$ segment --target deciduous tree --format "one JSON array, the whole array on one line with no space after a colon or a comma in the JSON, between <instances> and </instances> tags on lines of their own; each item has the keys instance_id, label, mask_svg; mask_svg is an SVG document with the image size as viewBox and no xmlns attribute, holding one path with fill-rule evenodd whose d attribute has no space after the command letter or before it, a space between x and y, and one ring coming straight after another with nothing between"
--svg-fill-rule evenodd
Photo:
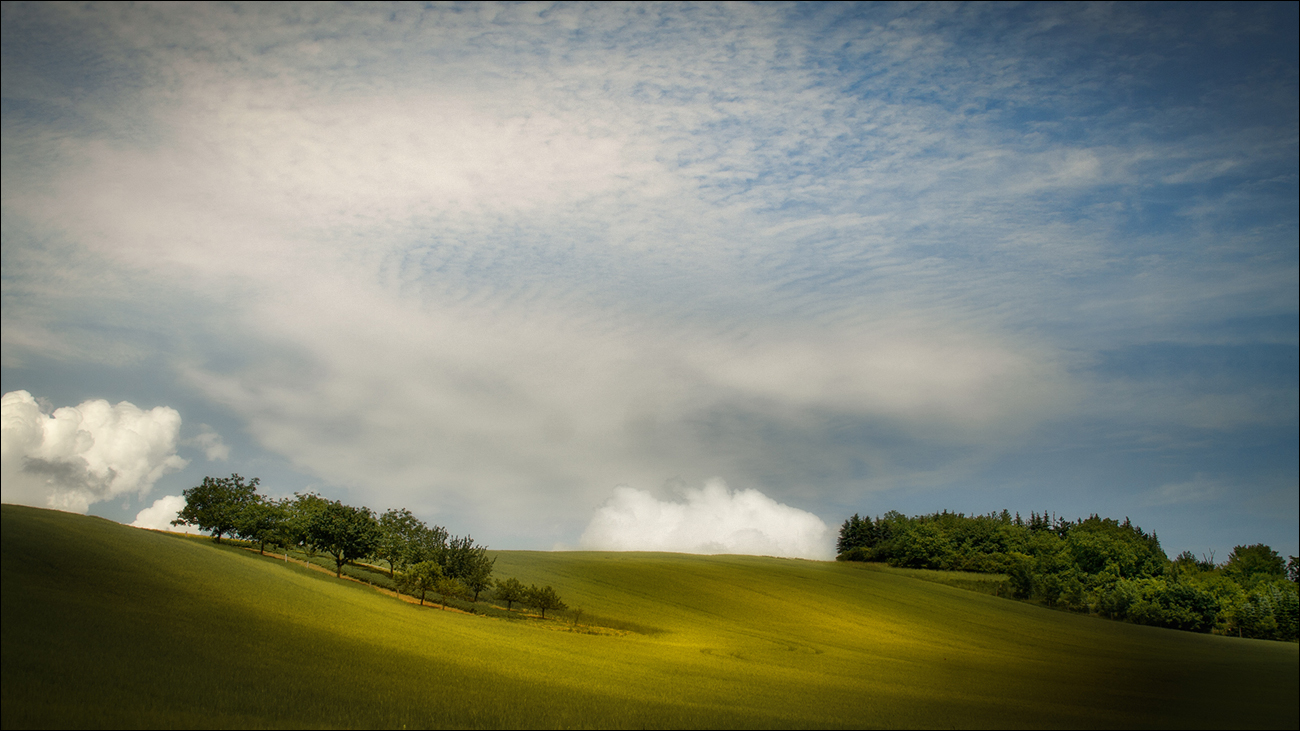
<instances>
[{"instance_id":1,"label":"deciduous tree","mask_svg":"<svg viewBox=\"0 0 1300 731\"><path fill-rule=\"evenodd\" d=\"M539 589L535 584L528 589L526 603L530 606L541 611L543 620L547 610L562 610L568 607L561 599L554 589L549 585Z\"/></svg>"},{"instance_id":2,"label":"deciduous tree","mask_svg":"<svg viewBox=\"0 0 1300 731\"><path fill-rule=\"evenodd\" d=\"M401 590L413 596L418 592L422 607L427 592L437 589L440 581L445 578L440 566L435 561L422 561L405 567L397 579L397 584Z\"/></svg>"},{"instance_id":3,"label":"deciduous tree","mask_svg":"<svg viewBox=\"0 0 1300 731\"><path fill-rule=\"evenodd\" d=\"M260 479L254 478L247 482L239 474L232 474L230 478L205 477L200 485L183 491L186 504L172 524L196 526L201 530L210 532L219 544L222 535L235 532L245 506L256 499L256 489Z\"/></svg>"},{"instance_id":4,"label":"deciduous tree","mask_svg":"<svg viewBox=\"0 0 1300 731\"><path fill-rule=\"evenodd\" d=\"M514 602L524 602L527 597L527 590L518 579L512 577L506 579L497 581L494 596L499 601L503 600L507 602L507 609L510 610Z\"/></svg>"},{"instance_id":5,"label":"deciduous tree","mask_svg":"<svg viewBox=\"0 0 1300 731\"><path fill-rule=\"evenodd\" d=\"M477 602L480 593L492 587L491 575L495 564L495 557L487 557L485 546L481 551L476 551L466 569L466 574L460 578L473 596L473 601Z\"/></svg>"},{"instance_id":6,"label":"deciduous tree","mask_svg":"<svg viewBox=\"0 0 1300 731\"><path fill-rule=\"evenodd\" d=\"M291 541L286 530L290 512L283 502L261 496L256 494L253 500L246 503L238 516L235 531L239 538L259 544L259 553L264 554L265 547L268 543L274 545L286 545Z\"/></svg>"},{"instance_id":7,"label":"deciduous tree","mask_svg":"<svg viewBox=\"0 0 1300 731\"><path fill-rule=\"evenodd\" d=\"M1224 571L1246 588L1253 588L1258 582L1286 577L1286 564L1280 554L1266 544L1254 544L1247 546L1235 546L1224 567Z\"/></svg>"},{"instance_id":8,"label":"deciduous tree","mask_svg":"<svg viewBox=\"0 0 1300 731\"><path fill-rule=\"evenodd\" d=\"M308 492L303 494L295 493L294 499L287 504L288 512L288 518L285 529L288 541L292 545L298 546L310 556L314 557L319 550L317 546L312 543L309 529L317 514L324 509L331 501L315 493Z\"/></svg>"},{"instance_id":9,"label":"deciduous tree","mask_svg":"<svg viewBox=\"0 0 1300 731\"><path fill-rule=\"evenodd\" d=\"M408 563L413 563L418 559L416 555L420 539L424 532L428 530L426 525L406 509L390 509L379 517L380 537L376 547L374 557L390 563L390 577L394 577L397 568Z\"/></svg>"},{"instance_id":10,"label":"deciduous tree","mask_svg":"<svg viewBox=\"0 0 1300 731\"><path fill-rule=\"evenodd\" d=\"M380 531L378 522L369 508L348 506L338 501L331 501L311 511L307 518L306 537L312 545L332 556L336 563L336 576L341 578L342 567L349 562L372 554L379 539Z\"/></svg>"},{"instance_id":11,"label":"deciduous tree","mask_svg":"<svg viewBox=\"0 0 1300 731\"><path fill-rule=\"evenodd\" d=\"M445 611L448 599L453 599L464 598L466 594L466 589L463 583L458 579L451 577L441 577L436 582L436 589L440 596L443 608Z\"/></svg>"}]
</instances>

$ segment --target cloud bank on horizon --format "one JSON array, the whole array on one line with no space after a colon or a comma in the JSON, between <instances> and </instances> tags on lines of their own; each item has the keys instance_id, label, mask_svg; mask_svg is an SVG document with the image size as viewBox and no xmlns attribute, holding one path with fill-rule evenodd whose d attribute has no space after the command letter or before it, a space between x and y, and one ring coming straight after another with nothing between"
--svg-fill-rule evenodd
<instances>
[{"instance_id":1,"label":"cloud bank on horizon","mask_svg":"<svg viewBox=\"0 0 1300 731\"><path fill-rule=\"evenodd\" d=\"M620 486L615 488L612 497L596 511L580 540L581 548L604 551L656 551L703 554L740 554L828 560L834 558L834 535L824 522L814 514L779 503L753 489L731 491L723 480L710 480L700 489L682 488L677 500L658 500L649 491Z\"/></svg>"},{"instance_id":2,"label":"cloud bank on horizon","mask_svg":"<svg viewBox=\"0 0 1300 731\"><path fill-rule=\"evenodd\" d=\"M59 494L122 521L198 482L213 459L283 495L310 488L377 509L400 506L504 548L574 544L603 509L635 514L633 497L676 477L697 486L716 476L835 525L851 512L1035 510L1133 517L1177 551L1265 541L1297 553L1300 405L1296 6L1287 3L1214 6L735 4L640 5L3 5L2 335L3 392L26 391L56 403L165 404L195 426L172 436L183 467L127 488L69 487Z\"/></svg>"},{"instance_id":3,"label":"cloud bank on horizon","mask_svg":"<svg viewBox=\"0 0 1300 731\"><path fill-rule=\"evenodd\" d=\"M197 527L186 525L172 525L171 521L177 519L179 512L185 507L186 501L183 495L167 495L156 500L148 507L140 511L129 525L145 529L185 533L195 535L203 533Z\"/></svg>"}]
</instances>

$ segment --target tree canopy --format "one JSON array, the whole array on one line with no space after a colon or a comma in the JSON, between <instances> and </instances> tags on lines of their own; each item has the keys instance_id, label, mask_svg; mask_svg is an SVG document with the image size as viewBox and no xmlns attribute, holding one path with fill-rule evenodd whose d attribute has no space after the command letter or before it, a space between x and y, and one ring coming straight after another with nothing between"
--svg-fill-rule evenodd
<instances>
[{"instance_id":1,"label":"tree canopy","mask_svg":"<svg viewBox=\"0 0 1300 731\"><path fill-rule=\"evenodd\" d=\"M428 526L407 509L394 507L377 517L368 507L353 507L311 492L294 494L293 499L278 500L257 494L258 478L247 480L235 473L229 478L205 477L202 484L185 491L186 505L172 524L190 524L212 532L215 541L228 534L256 543L263 554L267 544L297 547L313 558L321 551L333 557L336 577L341 578L346 564L365 558L388 562L388 575L400 593L419 594L422 606L429 591L437 591L445 609L448 599L469 598L476 603L483 592L497 587L498 598L506 601L509 610L516 601L540 609L544 618L546 611L565 607L552 587L526 589L515 578L499 583L492 581L495 558L488 555L486 546L476 543L471 535L451 536L443 526Z\"/></svg>"},{"instance_id":2,"label":"tree canopy","mask_svg":"<svg viewBox=\"0 0 1300 731\"><path fill-rule=\"evenodd\" d=\"M233 474L228 478L205 477L200 485L183 491L186 504L171 525L190 525L212 534L215 541L219 542L224 534L235 532L240 523L245 506L258 499L256 491L260 478L253 478L246 482L239 474Z\"/></svg>"},{"instance_id":3,"label":"tree canopy","mask_svg":"<svg viewBox=\"0 0 1300 731\"><path fill-rule=\"evenodd\" d=\"M423 606L427 592L436 590L440 581L445 578L441 568L435 561L422 561L405 567L397 579L398 588L414 597L418 591L420 599L420 605Z\"/></svg>"},{"instance_id":4,"label":"tree canopy","mask_svg":"<svg viewBox=\"0 0 1300 731\"><path fill-rule=\"evenodd\" d=\"M253 499L244 504L236 520L235 533L238 537L259 544L259 552L264 554L266 545L286 545L291 541L287 531L289 510L285 503L256 494Z\"/></svg>"},{"instance_id":5,"label":"tree canopy","mask_svg":"<svg viewBox=\"0 0 1300 731\"><path fill-rule=\"evenodd\" d=\"M568 606L563 602L553 587L549 585L539 588L534 584L527 590L525 604L539 610L544 618L547 610L564 610Z\"/></svg>"},{"instance_id":6,"label":"tree canopy","mask_svg":"<svg viewBox=\"0 0 1300 731\"><path fill-rule=\"evenodd\" d=\"M421 540L429 528L408 510L404 509L389 509L379 517L380 536L375 549L374 557L389 562L389 573L392 578L396 570L405 565L423 560L420 549Z\"/></svg>"},{"instance_id":7,"label":"tree canopy","mask_svg":"<svg viewBox=\"0 0 1300 731\"><path fill-rule=\"evenodd\" d=\"M506 601L508 610L512 608L513 603L520 602L525 602L527 598L527 588L517 579L512 577L506 579L497 581L494 596L497 601Z\"/></svg>"},{"instance_id":8,"label":"tree canopy","mask_svg":"<svg viewBox=\"0 0 1300 731\"><path fill-rule=\"evenodd\" d=\"M1010 595L1057 607L1145 624L1201 632L1215 631L1247 637L1294 640L1300 623L1296 582L1287 580L1287 565L1279 554L1266 545L1237 546L1223 567L1215 564L1212 557L1198 559L1187 550L1170 562L1155 535L1125 521L1096 516L1072 521L1032 512L1028 521L1005 512L971 516L947 512L911 517L892 511L873 520L854 515L843 523L837 544L840 560L882 561L902 567L973 571L1006 574L1005 588Z\"/></svg>"},{"instance_id":9,"label":"tree canopy","mask_svg":"<svg viewBox=\"0 0 1300 731\"><path fill-rule=\"evenodd\" d=\"M1225 564L1224 570L1242 583L1253 586L1262 580L1279 579L1287 577L1286 564L1281 555L1265 544L1254 544L1247 546L1239 545L1234 547Z\"/></svg>"},{"instance_id":10,"label":"tree canopy","mask_svg":"<svg viewBox=\"0 0 1300 731\"><path fill-rule=\"evenodd\" d=\"M341 578L343 566L352 561L372 555L380 537L380 526L372 512L366 507L355 507L344 504L340 501L326 501L320 505L315 506L305 515L305 538L312 546L331 555L336 562L336 576Z\"/></svg>"},{"instance_id":11,"label":"tree canopy","mask_svg":"<svg viewBox=\"0 0 1300 731\"><path fill-rule=\"evenodd\" d=\"M477 602L479 594L492 586L491 576L496 559L487 557L487 546L475 544L471 536L467 535L462 538L454 538L448 542L445 558L445 571L448 576L459 579L473 596L473 600Z\"/></svg>"}]
</instances>

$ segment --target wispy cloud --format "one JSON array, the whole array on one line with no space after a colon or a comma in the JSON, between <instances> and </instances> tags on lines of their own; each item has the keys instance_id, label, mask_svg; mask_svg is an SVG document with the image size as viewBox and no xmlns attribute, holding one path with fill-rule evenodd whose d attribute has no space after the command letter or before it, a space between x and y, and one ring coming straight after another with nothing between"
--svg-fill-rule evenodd
<instances>
[{"instance_id":1,"label":"wispy cloud","mask_svg":"<svg viewBox=\"0 0 1300 731\"><path fill-rule=\"evenodd\" d=\"M208 461L223 461L228 459L230 455L230 448L219 434L210 426L206 424L200 424L198 433L184 441L185 445L197 447L202 450Z\"/></svg>"},{"instance_id":2,"label":"wispy cloud","mask_svg":"<svg viewBox=\"0 0 1300 731\"><path fill-rule=\"evenodd\" d=\"M1147 500L1151 505L1175 505L1185 503L1202 503L1211 501L1224 495L1229 490L1222 482L1198 473L1193 479L1177 483L1167 483L1160 486L1149 493Z\"/></svg>"}]
</instances>

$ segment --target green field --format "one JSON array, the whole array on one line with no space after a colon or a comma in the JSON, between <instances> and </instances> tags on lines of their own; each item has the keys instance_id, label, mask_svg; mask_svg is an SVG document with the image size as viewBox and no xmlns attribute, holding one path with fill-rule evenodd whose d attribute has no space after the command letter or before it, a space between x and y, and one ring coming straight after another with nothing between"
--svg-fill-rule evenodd
<instances>
[{"instance_id":1,"label":"green field","mask_svg":"<svg viewBox=\"0 0 1300 731\"><path fill-rule=\"evenodd\" d=\"M1208 636L1132 625L1044 609L860 564L674 554L499 552L496 574L556 588L571 607L583 607L583 622L626 628L621 633L573 631L570 614L560 621L513 621L412 606L372 588L231 546L131 528L95 518L7 505L3 506L3 727L165 726L596 727L1299 727L1300 653L1296 644Z\"/></svg>"}]
</instances>

